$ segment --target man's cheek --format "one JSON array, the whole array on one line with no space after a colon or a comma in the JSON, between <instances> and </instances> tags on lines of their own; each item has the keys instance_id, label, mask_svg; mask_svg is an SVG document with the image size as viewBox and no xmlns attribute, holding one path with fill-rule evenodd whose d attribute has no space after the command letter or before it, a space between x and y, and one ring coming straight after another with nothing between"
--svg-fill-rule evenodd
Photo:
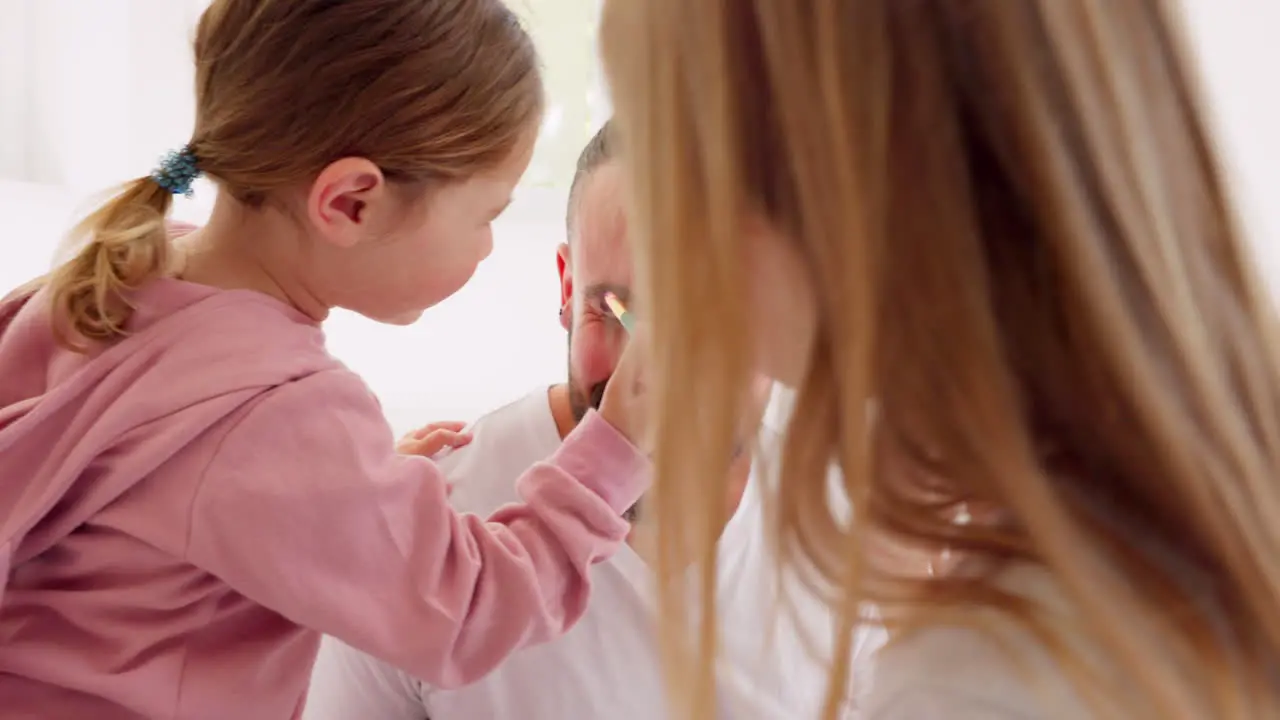
<instances>
[{"instance_id":1,"label":"man's cheek","mask_svg":"<svg viewBox=\"0 0 1280 720\"><path fill-rule=\"evenodd\" d=\"M605 342L601 342L598 338L582 337L579 342L576 342L573 349L575 370L581 381L588 384L597 382L610 376L613 372L617 363L617 353Z\"/></svg>"}]
</instances>

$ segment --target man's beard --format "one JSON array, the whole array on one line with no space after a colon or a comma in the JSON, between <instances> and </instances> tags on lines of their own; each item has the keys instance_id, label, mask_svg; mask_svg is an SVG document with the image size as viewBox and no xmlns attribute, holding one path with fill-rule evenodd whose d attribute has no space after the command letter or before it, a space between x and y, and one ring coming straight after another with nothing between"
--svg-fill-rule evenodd
<instances>
[{"instance_id":1,"label":"man's beard","mask_svg":"<svg viewBox=\"0 0 1280 720\"><path fill-rule=\"evenodd\" d=\"M581 422L589 409L599 410L607 384L610 378L607 377L585 389L585 393L578 382L573 369L572 360L570 360L568 368L568 381L569 397L572 413L576 422ZM570 359L572 356L572 331L569 336Z\"/></svg>"},{"instance_id":2,"label":"man's beard","mask_svg":"<svg viewBox=\"0 0 1280 720\"><path fill-rule=\"evenodd\" d=\"M608 381L607 378L590 386L584 394L570 368L568 384L571 408L575 421L580 422L585 416L589 409L599 410Z\"/></svg>"}]
</instances>

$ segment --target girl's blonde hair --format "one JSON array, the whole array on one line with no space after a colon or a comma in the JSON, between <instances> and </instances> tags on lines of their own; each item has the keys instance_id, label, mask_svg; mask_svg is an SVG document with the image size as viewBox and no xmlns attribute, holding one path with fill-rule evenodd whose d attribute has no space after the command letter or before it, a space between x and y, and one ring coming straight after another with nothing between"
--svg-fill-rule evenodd
<instances>
[{"instance_id":1,"label":"girl's blonde hair","mask_svg":"<svg viewBox=\"0 0 1280 720\"><path fill-rule=\"evenodd\" d=\"M304 187L324 166L344 157L365 157L379 166L389 182L416 185L455 180L501 163L527 138L542 114L543 95L535 47L515 16L500 0L346 0L342 2L300 2L296 0L214 0L201 17L195 40L197 119L189 149L203 172L226 193L250 208L260 207L284 191ZM56 329L74 346L121 337L129 316L128 293L167 270L169 250L165 221L173 196L149 177L129 183L118 196L87 218L73 234L87 244L48 278Z\"/></svg>"},{"instance_id":2,"label":"girl's blonde hair","mask_svg":"<svg viewBox=\"0 0 1280 720\"><path fill-rule=\"evenodd\" d=\"M779 487L771 498L782 564L801 569L842 620L827 712L830 717L848 676L851 634L871 601L893 635L942 623L992 627L990 618L1012 620L1048 651L1098 711L1129 717L1256 719L1280 714L1272 671L1280 644L1280 394L1273 307L1253 269L1227 195L1174 6L1157 0L760 0L746 3L612 0L604 13L603 46L624 162L629 166L642 297L652 315L657 482L653 495L666 646L676 695L691 702L695 717L710 717L714 594L710 592L723 471L751 353L744 218L762 211L803 259L817 304L818 328L789 424ZM1045 568L1068 602L1068 614L1001 589L994 575L1014 561ZM880 539L933 557L953 553L974 562L975 571L930 577L869 552ZM685 563L702 562L700 651L690 658ZM853 521L834 509L826 479L829 462L838 464ZM956 523L965 506L982 522ZM1087 647L1113 663L1103 671Z\"/></svg>"}]
</instances>

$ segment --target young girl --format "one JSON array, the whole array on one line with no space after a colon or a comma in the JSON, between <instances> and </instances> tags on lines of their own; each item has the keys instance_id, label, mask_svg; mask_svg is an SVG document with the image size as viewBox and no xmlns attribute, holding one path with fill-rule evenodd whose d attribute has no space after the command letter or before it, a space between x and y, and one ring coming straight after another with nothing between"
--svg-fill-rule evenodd
<instances>
[{"instance_id":1,"label":"young girl","mask_svg":"<svg viewBox=\"0 0 1280 720\"><path fill-rule=\"evenodd\" d=\"M331 307L344 307L384 322L406 323L460 288L491 249L490 221L500 213L528 162L543 103L531 41L499 0L349 0L332 4L291 0L215 0L200 21L196 44L198 114L192 142L151 177L133 183L86 222L87 246L36 291L0 306L0 559L7 584L0 604L0 715L29 718L286 718L298 715L320 634L329 633L440 687L476 680L517 648L564 633L586 607L589 567L616 549L629 530L619 514L636 501L646 484L647 462L627 439L636 426L637 366L627 356L599 414L591 413L550 460L531 469L519 482L528 505L507 507L487 521L450 512L443 477L427 459L397 454L377 402L360 380L327 354L319 324ZM172 244L166 239L165 216L173 192L185 192L198 170L212 177L221 190L209 224ZM405 349L405 363L420 353L443 348Z\"/></svg>"},{"instance_id":2,"label":"young girl","mask_svg":"<svg viewBox=\"0 0 1280 720\"><path fill-rule=\"evenodd\" d=\"M776 509L782 551L817 584L851 630L871 600L891 634L859 716L868 720L954 720L1092 717L1237 720L1280 717L1280 355L1273 302L1256 275L1214 152L1173 3L1151 0L760 0L750 3L609 0L603 13L603 46L633 198L655 363L648 371L655 404L659 577L669 580L691 545L710 558L709 526L722 492L687 478L718 479L751 357L797 390ZM669 645L682 650L685 588L666 583ZM672 666L673 679L705 701L710 664ZM832 460L842 471L846 499L831 495L824 477ZM838 506L852 499L852 523Z\"/></svg>"}]
</instances>

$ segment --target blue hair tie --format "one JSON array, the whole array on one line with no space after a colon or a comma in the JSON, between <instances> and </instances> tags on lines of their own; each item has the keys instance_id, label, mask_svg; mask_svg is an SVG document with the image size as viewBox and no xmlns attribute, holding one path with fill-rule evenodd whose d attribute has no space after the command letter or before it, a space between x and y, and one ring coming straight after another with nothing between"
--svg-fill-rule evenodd
<instances>
[{"instance_id":1,"label":"blue hair tie","mask_svg":"<svg viewBox=\"0 0 1280 720\"><path fill-rule=\"evenodd\" d=\"M180 150L170 152L160 161L160 165L152 172L150 177L156 184L175 195L182 195L188 198L192 196L192 182L202 174L198 166L198 159L189 144Z\"/></svg>"}]
</instances>

